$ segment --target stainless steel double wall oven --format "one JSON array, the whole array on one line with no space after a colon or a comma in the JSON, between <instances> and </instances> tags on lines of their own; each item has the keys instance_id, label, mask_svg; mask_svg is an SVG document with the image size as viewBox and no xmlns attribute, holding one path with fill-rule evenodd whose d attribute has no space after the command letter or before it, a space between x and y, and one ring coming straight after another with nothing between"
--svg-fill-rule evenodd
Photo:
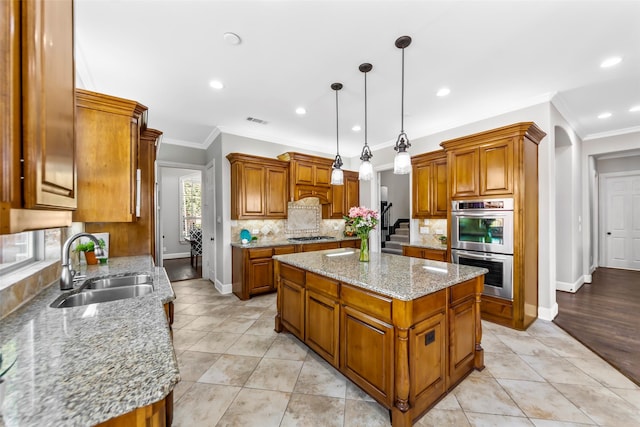
<instances>
[{"instance_id":1,"label":"stainless steel double wall oven","mask_svg":"<svg viewBox=\"0 0 640 427\"><path fill-rule=\"evenodd\" d=\"M513 300L513 280L514 214L514 205L512 197L505 199L475 200L452 200L451 223L451 245L452 261L455 263L486 268L490 271L485 276L484 293L509 300Z\"/></svg>"}]
</instances>

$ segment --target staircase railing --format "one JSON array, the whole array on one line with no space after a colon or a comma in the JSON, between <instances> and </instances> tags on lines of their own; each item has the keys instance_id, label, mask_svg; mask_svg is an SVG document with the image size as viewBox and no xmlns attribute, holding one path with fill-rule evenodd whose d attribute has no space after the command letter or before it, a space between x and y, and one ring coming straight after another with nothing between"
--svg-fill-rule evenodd
<instances>
[{"instance_id":1,"label":"staircase railing","mask_svg":"<svg viewBox=\"0 0 640 427\"><path fill-rule=\"evenodd\" d=\"M381 202L381 212L380 216L381 220L381 228L380 226L381 234L381 247L385 247L385 242L387 241L390 234L390 229L391 225L390 222L391 214L390 210L392 206L392 203L386 202Z\"/></svg>"}]
</instances>

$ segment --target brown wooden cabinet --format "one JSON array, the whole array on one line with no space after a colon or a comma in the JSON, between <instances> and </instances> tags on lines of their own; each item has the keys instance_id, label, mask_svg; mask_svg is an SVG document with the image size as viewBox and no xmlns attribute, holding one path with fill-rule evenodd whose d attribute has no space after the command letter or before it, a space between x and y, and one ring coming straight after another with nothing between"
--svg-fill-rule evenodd
<instances>
[{"instance_id":1,"label":"brown wooden cabinet","mask_svg":"<svg viewBox=\"0 0 640 427\"><path fill-rule=\"evenodd\" d=\"M232 153L226 156L231 166L231 219L270 219L287 218L287 205L289 197L289 166L287 162L266 158L237 153Z\"/></svg>"},{"instance_id":2,"label":"brown wooden cabinet","mask_svg":"<svg viewBox=\"0 0 640 427\"><path fill-rule=\"evenodd\" d=\"M437 261L442 261L447 262L447 251L445 250L426 248L414 246L403 246L403 255L411 257L426 259Z\"/></svg>"},{"instance_id":3,"label":"brown wooden cabinet","mask_svg":"<svg viewBox=\"0 0 640 427\"><path fill-rule=\"evenodd\" d=\"M340 305L338 299L340 283L312 273L307 273L305 281L306 290L305 297L305 343L335 367L339 367L339 351Z\"/></svg>"},{"instance_id":4,"label":"brown wooden cabinet","mask_svg":"<svg viewBox=\"0 0 640 427\"><path fill-rule=\"evenodd\" d=\"M348 214L350 207L359 206L359 176L358 172L344 170L344 185L331 185L331 203L323 206L323 218L341 219Z\"/></svg>"},{"instance_id":5,"label":"brown wooden cabinet","mask_svg":"<svg viewBox=\"0 0 640 427\"><path fill-rule=\"evenodd\" d=\"M469 143L457 144L460 140L445 141L441 145L447 150L450 172L449 177L451 183L451 198L459 198L491 196L508 196L513 195L514 189L513 179L514 173L514 145L519 137L510 135L495 139L485 139L472 142L466 138L461 139Z\"/></svg>"},{"instance_id":6,"label":"brown wooden cabinet","mask_svg":"<svg viewBox=\"0 0 640 427\"><path fill-rule=\"evenodd\" d=\"M513 301L490 296L482 296L482 318L517 329L525 329L537 318L538 302L538 145L546 134L531 122L523 122L452 140L441 143L448 155L450 192L452 199L464 200L478 198L512 197L514 202L513 294Z\"/></svg>"},{"instance_id":7,"label":"brown wooden cabinet","mask_svg":"<svg viewBox=\"0 0 640 427\"><path fill-rule=\"evenodd\" d=\"M479 319L476 301L473 291L474 284L470 282L466 282L455 286L450 289L449 298L449 347L448 384L453 385L460 381L473 367L475 363L476 347L476 331L475 324Z\"/></svg>"},{"instance_id":8,"label":"brown wooden cabinet","mask_svg":"<svg viewBox=\"0 0 640 427\"><path fill-rule=\"evenodd\" d=\"M76 91L77 117L76 126L79 143L77 151L78 159L78 207L72 216L75 222L130 222L137 220L136 210L141 196L137 193L139 174L139 155L140 133L146 129L147 108L138 102L79 89Z\"/></svg>"},{"instance_id":9,"label":"brown wooden cabinet","mask_svg":"<svg viewBox=\"0 0 640 427\"><path fill-rule=\"evenodd\" d=\"M278 156L279 160L289 162L290 186L290 200L294 201L309 197L315 197L319 198L321 204L327 204L331 203L331 176L333 160L326 158L293 152L287 152Z\"/></svg>"},{"instance_id":10,"label":"brown wooden cabinet","mask_svg":"<svg viewBox=\"0 0 640 427\"><path fill-rule=\"evenodd\" d=\"M412 157L412 218L446 218L448 205L447 186L447 158L444 150L437 151L418 155Z\"/></svg>"},{"instance_id":11,"label":"brown wooden cabinet","mask_svg":"<svg viewBox=\"0 0 640 427\"><path fill-rule=\"evenodd\" d=\"M232 249L232 292L242 300L248 299L253 295L276 291L273 275L273 263L272 256L281 254L294 253L296 249L295 245L253 248L243 248L234 246Z\"/></svg>"},{"instance_id":12,"label":"brown wooden cabinet","mask_svg":"<svg viewBox=\"0 0 640 427\"><path fill-rule=\"evenodd\" d=\"M280 265L279 272L278 311L278 321L290 332L296 336L304 342L305 310L305 291L304 287L305 281L305 272L298 268L286 265Z\"/></svg>"},{"instance_id":13,"label":"brown wooden cabinet","mask_svg":"<svg viewBox=\"0 0 640 427\"><path fill-rule=\"evenodd\" d=\"M77 205L76 170L75 103L74 99L75 79L73 22L73 1L67 0L47 3L43 0L25 1L7 0L0 5L0 49L2 53L0 64L0 124L2 161L0 165L0 234L9 234L32 229L67 226L71 225L71 212Z\"/></svg>"},{"instance_id":14,"label":"brown wooden cabinet","mask_svg":"<svg viewBox=\"0 0 640 427\"><path fill-rule=\"evenodd\" d=\"M324 242L312 243L300 245L300 252L306 252L323 250L332 249L336 249L341 247L341 241L328 241Z\"/></svg>"},{"instance_id":15,"label":"brown wooden cabinet","mask_svg":"<svg viewBox=\"0 0 640 427\"><path fill-rule=\"evenodd\" d=\"M164 399L152 404L142 407L123 415L111 419L97 425L96 427L162 427L169 426L166 415L166 403Z\"/></svg>"}]
</instances>

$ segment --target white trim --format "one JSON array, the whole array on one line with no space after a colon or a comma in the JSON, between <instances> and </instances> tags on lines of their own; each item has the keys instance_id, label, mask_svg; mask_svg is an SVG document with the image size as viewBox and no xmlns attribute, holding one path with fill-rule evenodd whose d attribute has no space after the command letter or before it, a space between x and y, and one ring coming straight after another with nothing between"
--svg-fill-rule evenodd
<instances>
[{"instance_id":1,"label":"white trim","mask_svg":"<svg viewBox=\"0 0 640 427\"><path fill-rule=\"evenodd\" d=\"M214 128L211 132L206 138L204 142L204 149L206 150L214 142L216 138L222 134L222 133L218 127L214 127Z\"/></svg>"},{"instance_id":2,"label":"white trim","mask_svg":"<svg viewBox=\"0 0 640 427\"><path fill-rule=\"evenodd\" d=\"M190 258L190 252L185 252L183 253L176 253L168 254L164 253L162 256L163 260L170 259Z\"/></svg>"},{"instance_id":3,"label":"white trim","mask_svg":"<svg viewBox=\"0 0 640 427\"><path fill-rule=\"evenodd\" d=\"M556 284L556 290L561 291L563 291L573 293L577 292L582 286L585 282L585 277L581 275L576 281L572 283L557 281Z\"/></svg>"},{"instance_id":4,"label":"white trim","mask_svg":"<svg viewBox=\"0 0 640 427\"><path fill-rule=\"evenodd\" d=\"M232 292L232 284L223 284L217 279L215 279L215 288L222 294L231 294ZM211 277L209 280L211 281Z\"/></svg>"},{"instance_id":5,"label":"white trim","mask_svg":"<svg viewBox=\"0 0 640 427\"><path fill-rule=\"evenodd\" d=\"M538 318L543 320L552 321L557 316L558 312L558 305L559 304L555 303L554 304L550 309L543 307L538 307Z\"/></svg>"},{"instance_id":6,"label":"white trim","mask_svg":"<svg viewBox=\"0 0 640 427\"><path fill-rule=\"evenodd\" d=\"M164 137L162 141L163 146L164 145L168 145L166 144L185 147L204 150L206 149L203 143L187 141L176 139L165 137Z\"/></svg>"},{"instance_id":7,"label":"white trim","mask_svg":"<svg viewBox=\"0 0 640 427\"><path fill-rule=\"evenodd\" d=\"M583 139L583 141L595 140L598 139L611 137L616 136L623 135L631 133L640 132L640 126L635 126L637 127L632 127L610 131L598 133L590 134L586 135Z\"/></svg>"},{"instance_id":8,"label":"white trim","mask_svg":"<svg viewBox=\"0 0 640 427\"><path fill-rule=\"evenodd\" d=\"M592 283L592 275L590 274L588 274L583 276L584 280L584 283ZM595 267L591 267L591 272L595 271Z\"/></svg>"}]
</instances>

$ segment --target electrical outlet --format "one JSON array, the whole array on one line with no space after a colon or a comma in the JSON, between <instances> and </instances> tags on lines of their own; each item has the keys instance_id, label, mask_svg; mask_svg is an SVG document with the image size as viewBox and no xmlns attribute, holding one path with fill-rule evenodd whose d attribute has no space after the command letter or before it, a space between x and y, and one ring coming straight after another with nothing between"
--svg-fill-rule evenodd
<instances>
[{"instance_id":1,"label":"electrical outlet","mask_svg":"<svg viewBox=\"0 0 640 427\"><path fill-rule=\"evenodd\" d=\"M258 235L260 231L259 229L253 229L252 231L252 235Z\"/></svg>"},{"instance_id":2,"label":"electrical outlet","mask_svg":"<svg viewBox=\"0 0 640 427\"><path fill-rule=\"evenodd\" d=\"M430 229L428 228L430 227L422 226L424 227L420 227L420 234L429 234Z\"/></svg>"},{"instance_id":3,"label":"electrical outlet","mask_svg":"<svg viewBox=\"0 0 640 427\"><path fill-rule=\"evenodd\" d=\"M435 232L435 234L442 235L444 234L444 230L440 229L436 229Z\"/></svg>"}]
</instances>

